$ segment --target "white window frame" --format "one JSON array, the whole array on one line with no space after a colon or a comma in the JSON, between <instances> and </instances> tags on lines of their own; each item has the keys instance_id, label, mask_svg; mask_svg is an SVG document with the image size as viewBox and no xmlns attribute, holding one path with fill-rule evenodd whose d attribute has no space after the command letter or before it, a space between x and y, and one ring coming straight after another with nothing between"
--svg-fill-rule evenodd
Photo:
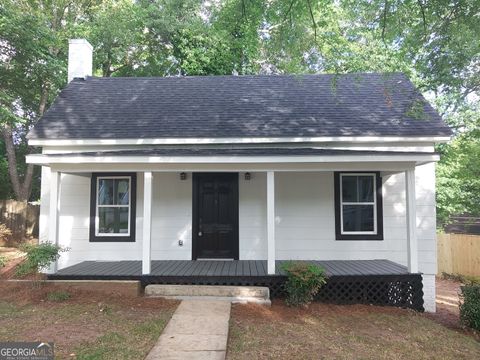
<instances>
[{"instance_id":1,"label":"white window frame","mask_svg":"<svg viewBox=\"0 0 480 360\"><path fill-rule=\"evenodd\" d=\"M378 230L377 225L377 187L377 177L375 173L340 173L339 185L340 189L340 196L339 200L340 206L340 225L341 235L377 235ZM374 231L344 231L343 212L343 205L372 205L374 209ZM373 185L374 189L373 198L373 202L343 202L343 177L347 177L349 176L369 176L373 177Z\"/></svg>"},{"instance_id":2,"label":"white window frame","mask_svg":"<svg viewBox=\"0 0 480 360\"><path fill-rule=\"evenodd\" d=\"M130 237L131 221L131 211L132 183L132 176L98 176L96 180L96 191L95 214L95 236L100 237ZM99 205L99 181L105 179L115 180L122 179L128 179L129 183L129 192L128 205ZM99 232L99 207L110 208L128 208L128 233L103 233Z\"/></svg>"}]
</instances>

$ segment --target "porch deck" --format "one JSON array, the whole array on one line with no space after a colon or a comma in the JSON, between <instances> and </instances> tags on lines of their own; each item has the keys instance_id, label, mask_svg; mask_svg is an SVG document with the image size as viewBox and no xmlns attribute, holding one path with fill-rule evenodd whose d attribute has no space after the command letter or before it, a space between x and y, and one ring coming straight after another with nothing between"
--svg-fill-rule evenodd
<instances>
[{"instance_id":1,"label":"porch deck","mask_svg":"<svg viewBox=\"0 0 480 360\"><path fill-rule=\"evenodd\" d=\"M212 261L208 260L190 261L186 260L180 261L166 260L164 261L152 261L151 271L150 275L142 275L142 261L85 261L72 266L61 269L57 273L49 275L48 279L67 280L139 280L144 287L149 284L222 285L245 286L269 286L271 298L285 295L285 282L287 278L282 270L282 264L286 261L276 261L276 275L267 274L267 261ZM422 275L409 273L406 267L388 260L341 260L313 261L305 261L319 265L324 268L328 277L327 283L322 288L316 298L320 301L344 304L352 304L361 303L405 307L423 311Z\"/></svg>"},{"instance_id":2,"label":"porch deck","mask_svg":"<svg viewBox=\"0 0 480 360\"><path fill-rule=\"evenodd\" d=\"M267 275L267 261L261 260L246 260L224 261L202 260L197 261L181 260L161 260L159 261L152 261L151 272L147 277L252 277L285 276L281 265L287 261L276 260L276 275ZM142 273L142 261L85 261L62 269L48 277L57 279L80 278L117 279L140 279L145 276ZM306 261L323 267L329 277L336 276L361 276L384 275L396 275L409 274L406 267L388 260L341 260L315 261Z\"/></svg>"}]
</instances>

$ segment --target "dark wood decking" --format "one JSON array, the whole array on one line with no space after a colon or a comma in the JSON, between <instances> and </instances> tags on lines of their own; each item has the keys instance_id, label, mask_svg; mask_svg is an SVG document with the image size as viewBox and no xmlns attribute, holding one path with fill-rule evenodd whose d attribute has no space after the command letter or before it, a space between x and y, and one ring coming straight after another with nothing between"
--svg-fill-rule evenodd
<instances>
[{"instance_id":1,"label":"dark wood decking","mask_svg":"<svg viewBox=\"0 0 480 360\"><path fill-rule=\"evenodd\" d=\"M169 277L206 277L210 276L219 277L267 277L267 261L242 260L238 261L213 261L163 260L161 261L152 261L151 274L148 276ZM133 278L142 277L142 261L86 261L61 269L50 278L89 277L100 277L123 278L128 277ZM325 269L328 276L358 276L381 275L394 275L409 274L406 267L388 260L330 260L328 261L307 261L321 266ZM281 266L286 261L276 261L276 276L284 275Z\"/></svg>"}]
</instances>

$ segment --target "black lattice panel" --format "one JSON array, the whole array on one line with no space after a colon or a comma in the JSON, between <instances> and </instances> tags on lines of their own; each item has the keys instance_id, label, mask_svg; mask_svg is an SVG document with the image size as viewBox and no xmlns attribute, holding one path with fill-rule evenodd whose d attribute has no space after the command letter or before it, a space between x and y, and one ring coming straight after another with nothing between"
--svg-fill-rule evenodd
<instances>
[{"instance_id":1,"label":"black lattice panel","mask_svg":"<svg viewBox=\"0 0 480 360\"><path fill-rule=\"evenodd\" d=\"M381 275L359 276L334 276L330 278L317 295L316 300L324 302L340 304L368 304L409 308L419 311L423 311L423 289L422 278L420 274L408 274L404 275ZM143 286L153 283L164 284L207 285L248 286L262 286L269 287L271 299L285 296L284 284L287 277L281 276L251 277L209 277L159 277L146 278L142 280Z\"/></svg>"},{"instance_id":2,"label":"black lattice panel","mask_svg":"<svg viewBox=\"0 0 480 360\"><path fill-rule=\"evenodd\" d=\"M423 311L423 287L421 275L417 274L410 274L408 275L390 275L333 277L329 279L326 285L322 288L317 296L317 300L327 302L342 304L369 304L393 306L407 308L411 308L419 311Z\"/></svg>"}]
</instances>

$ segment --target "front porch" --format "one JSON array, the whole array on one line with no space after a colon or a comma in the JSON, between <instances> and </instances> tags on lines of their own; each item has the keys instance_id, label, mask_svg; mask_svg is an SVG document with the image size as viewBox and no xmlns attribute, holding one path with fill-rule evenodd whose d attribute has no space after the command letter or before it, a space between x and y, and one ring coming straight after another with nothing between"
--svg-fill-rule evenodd
<instances>
[{"instance_id":1,"label":"front porch","mask_svg":"<svg viewBox=\"0 0 480 360\"><path fill-rule=\"evenodd\" d=\"M140 280L143 286L150 284L220 285L247 286L264 286L269 287L272 299L284 295L284 284L286 277L281 265L287 261L277 260L275 264L275 274L268 274L268 266L266 260L244 260L220 261L204 260L200 261L178 260L153 260L150 275L142 274L142 261L86 261L62 269L47 277L53 280ZM388 260L330 260L324 261L312 260L307 262L318 265L324 268L328 277L327 283L318 295L317 299L321 301L344 304L353 304L358 303L397 306L423 311L422 275L409 273L407 267Z\"/></svg>"},{"instance_id":2,"label":"front porch","mask_svg":"<svg viewBox=\"0 0 480 360\"><path fill-rule=\"evenodd\" d=\"M249 285L268 286L273 297L282 295L286 278L281 271L281 259L314 259L325 268L330 278L319 297L324 300L340 303L366 303L402 306L423 310L422 275L432 284L435 270L434 184L434 164L437 154L419 152L270 148L259 153L258 149L206 149L192 150L154 148L109 152L42 154L34 159L43 166L41 239L71 249L50 269L51 279L128 279L141 281L144 286L150 283L169 284ZM430 286L425 286L431 309L434 304Z\"/></svg>"}]
</instances>

